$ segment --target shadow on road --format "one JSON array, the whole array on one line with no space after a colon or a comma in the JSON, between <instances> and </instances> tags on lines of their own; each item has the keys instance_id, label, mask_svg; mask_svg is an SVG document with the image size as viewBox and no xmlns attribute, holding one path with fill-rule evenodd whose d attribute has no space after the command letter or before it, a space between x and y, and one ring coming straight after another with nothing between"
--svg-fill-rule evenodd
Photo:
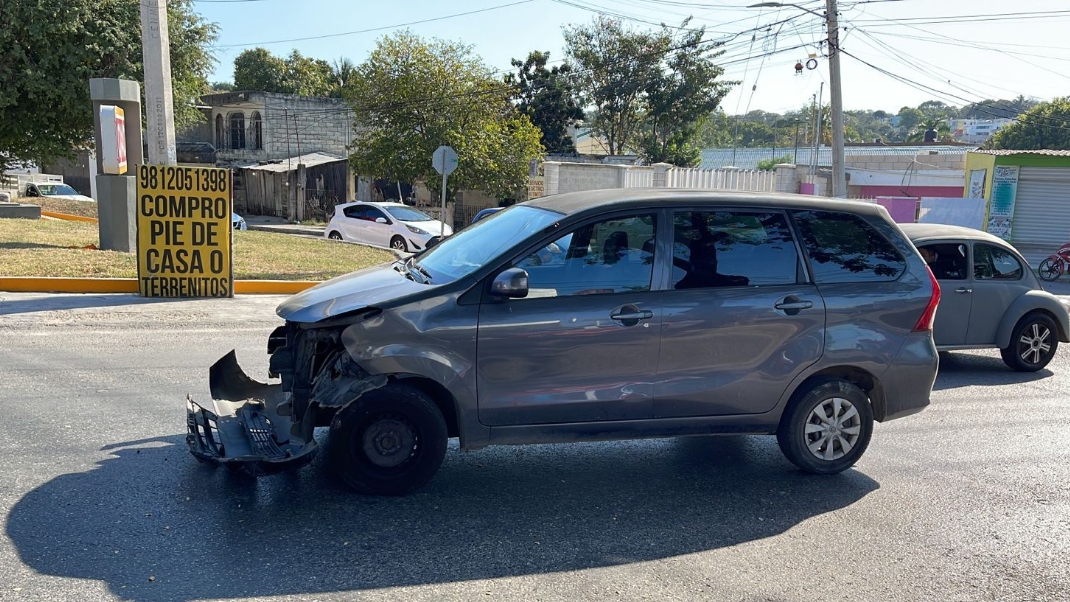
<instances>
[{"instance_id":1,"label":"shadow on road","mask_svg":"<svg viewBox=\"0 0 1070 602\"><path fill-rule=\"evenodd\" d=\"M1037 381L1054 376L1052 371L1045 369L1035 372L1017 372L1010 369L998 355L994 356L963 352L941 352L938 376L934 385L933 390L944 390L967 386L1001 386L1011 384L1019 384Z\"/></svg>"},{"instance_id":2,"label":"shadow on road","mask_svg":"<svg viewBox=\"0 0 1070 602\"><path fill-rule=\"evenodd\" d=\"M75 309L113 307L131 305L139 305L180 301L185 302L195 301L194 299L170 298L147 298L132 294L55 294L27 299L5 299L0 292L0 316L5 315Z\"/></svg>"},{"instance_id":3,"label":"shadow on road","mask_svg":"<svg viewBox=\"0 0 1070 602\"><path fill-rule=\"evenodd\" d=\"M7 533L25 565L46 575L104 581L115 595L128 599L184 600L335 592L472 580L583 569L658 559L730 546L780 534L808 518L851 505L880 486L855 469L830 478L803 475L782 459L772 437L693 438L657 441L496 448L464 454L452 448L440 473L422 493L400 498L364 498L342 489L329 475L323 453L306 470L255 481L195 463L179 436L109 446L113 456L87 472L60 476L25 495L8 514Z\"/></svg>"}]
</instances>

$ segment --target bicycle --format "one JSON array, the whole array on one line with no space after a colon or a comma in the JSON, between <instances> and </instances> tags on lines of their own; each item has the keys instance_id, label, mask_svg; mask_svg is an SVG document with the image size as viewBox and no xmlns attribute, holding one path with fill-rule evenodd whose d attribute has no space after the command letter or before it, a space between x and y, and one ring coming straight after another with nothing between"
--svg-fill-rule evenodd
<instances>
[{"instance_id":1,"label":"bicycle","mask_svg":"<svg viewBox=\"0 0 1070 602\"><path fill-rule=\"evenodd\" d=\"M1070 263L1070 242L1067 242L1059 248L1057 252L1049 256L1039 263L1038 270L1038 275L1040 279L1049 282L1057 280L1066 270Z\"/></svg>"}]
</instances>

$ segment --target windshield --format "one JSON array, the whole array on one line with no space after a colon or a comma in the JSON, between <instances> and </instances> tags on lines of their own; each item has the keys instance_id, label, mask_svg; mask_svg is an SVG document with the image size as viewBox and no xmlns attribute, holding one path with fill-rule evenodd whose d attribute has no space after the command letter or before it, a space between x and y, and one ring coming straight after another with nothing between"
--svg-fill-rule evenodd
<instances>
[{"instance_id":1,"label":"windshield","mask_svg":"<svg viewBox=\"0 0 1070 602\"><path fill-rule=\"evenodd\" d=\"M425 221L429 221L433 219L429 216L417 210L406 207L383 207L391 216L400 221L408 221L412 222Z\"/></svg>"},{"instance_id":2,"label":"windshield","mask_svg":"<svg viewBox=\"0 0 1070 602\"><path fill-rule=\"evenodd\" d=\"M482 219L441 242L421 255L415 265L430 275L435 284L450 282L468 275L507 250L559 220L563 214L528 206L516 205Z\"/></svg>"},{"instance_id":3,"label":"windshield","mask_svg":"<svg viewBox=\"0 0 1070 602\"><path fill-rule=\"evenodd\" d=\"M78 193L76 190L69 186L64 184L57 184L51 185L39 184L37 186L41 193L45 195L77 195Z\"/></svg>"}]
</instances>

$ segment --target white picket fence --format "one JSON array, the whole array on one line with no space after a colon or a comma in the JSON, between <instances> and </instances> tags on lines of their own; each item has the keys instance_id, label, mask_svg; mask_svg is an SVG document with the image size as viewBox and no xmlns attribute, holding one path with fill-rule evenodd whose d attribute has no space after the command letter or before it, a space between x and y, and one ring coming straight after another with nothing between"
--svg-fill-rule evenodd
<instances>
[{"instance_id":1,"label":"white picket fence","mask_svg":"<svg viewBox=\"0 0 1070 602\"><path fill-rule=\"evenodd\" d=\"M652 167L629 167L625 176L625 188L648 188L654 186L654 171Z\"/></svg>"},{"instance_id":2,"label":"white picket fence","mask_svg":"<svg viewBox=\"0 0 1070 602\"><path fill-rule=\"evenodd\" d=\"M776 171L717 169L704 170L695 168L674 168L667 171L667 187L673 188L711 189L762 192L776 192Z\"/></svg>"}]
</instances>

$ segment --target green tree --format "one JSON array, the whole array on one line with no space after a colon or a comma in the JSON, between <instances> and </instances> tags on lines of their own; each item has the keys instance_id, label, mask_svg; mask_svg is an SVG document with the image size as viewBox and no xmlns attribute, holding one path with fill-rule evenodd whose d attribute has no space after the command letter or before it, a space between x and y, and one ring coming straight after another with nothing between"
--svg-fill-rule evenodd
<instances>
[{"instance_id":1,"label":"green tree","mask_svg":"<svg viewBox=\"0 0 1070 602\"><path fill-rule=\"evenodd\" d=\"M588 25L566 26L564 32L566 57L577 75L578 88L584 103L596 109L594 121L589 124L594 134L602 137L606 142L610 154L623 154L629 149L634 149L643 125L642 111L644 94L650 83L657 75L667 44L661 34L625 28L620 21L600 14Z\"/></svg>"},{"instance_id":2,"label":"green tree","mask_svg":"<svg viewBox=\"0 0 1070 602\"><path fill-rule=\"evenodd\" d=\"M717 80L725 71L713 61L724 53L703 45L705 28L689 30L685 19L678 35L672 35L666 27L659 36L663 55L662 63L647 81L645 92L644 132L642 138L642 156L650 163L664 162L686 167L697 165L700 158L700 148L695 144L703 119L718 107L721 101L734 84Z\"/></svg>"},{"instance_id":3,"label":"green tree","mask_svg":"<svg viewBox=\"0 0 1070 602\"><path fill-rule=\"evenodd\" d=\"M259 47L243 51L235 58L234 65L235 89L310 96L341 96L341 89L338 76L331 64L324 60L304 56L295 49L284 59L273 55L266 49Z\"/></svg>"},{"instance_id":4,"label":"green tree","mask_svg":"<svg viewBox=\"0 0 1070 602\"><path fill-rule=\"evenodd\" d=\"M906 138L907 142L919 143L924 142L928 133L931 131L935 142L946 141L951 138L950 128L945 118L937 116L928 116L909 133Z\"/></svg>"},{"instance_id":5,"label":"green tree","mask_svg":"<svg viewBox=\"0 0 1070 602\"><path fill-rule=\"evenodd\" d=\"M506 82L516 88L516 105L542 133L542 143L547 153L567 154L576 152L575 144L568 132L571 124L584 119L584 113L579 105L571 78L571 70L568 64L547 69L547 64L550 56L548 52L532 51L524 62L514 58L511 62L518 72L506 75Z\"/></svg>"},{"instance_id":6,"label":"green tree","mask_svg":"<svg viewBox=\"0 0 1070 602\"><path fill-rule=\"evenodd\" d=\"M271 54L267 49L260 47L242 51L234 60L234 87L238 90L247 90L269 92L281 92L286 69L286 65L284 60Z\"/></svg>"},{"instance_id":7,"label":"green tree","mask_svg":"<svg viewBox=\"0 0 1070 602\"><path fill-rule=\"evenodd\" d=\"M23 160L46 164L59 157L71 156L74 151L93 142L93 122L88 79L105 77L143 80L139 3L122 0L38 0L34 2L0 2L0 49L0 83L0 170ZM203 118L191 101L208 90L207 77L215 62L211 47L217 38L218 27L193 12L191 0L173 0L167 4L176 128L180 129Z\"/></svg>"},{"instance_id":8,"label":"green tree","mask_svg":"<svg viewBox=\"0 0 1070 602\"><path fill-rule=\"evenodd\" d=\"M1046 149L1053 150L1070 150L1070 96L1041 103L1020 116L1017 122L1002 128L991 138L987 146L997 149L1032 150Z\"/></svg>"},{"instance_id":9,"label":"green tree","mask_svg":"<svg viewBox=\"0 0 1070 602\"><path fill-rule=\"evenodd\" d=\"M773 170L777 164L793 164L793 155L784 155L779 157L759 161L757 165L757 169L762 170Z\"/></svg>"},{"instance_id":10,"label":"green tree","mask_svg":"<svg viewBox=\"0 0 1070 602\"><path fill-rule=\"evenodd\" d=\"M217 82L212 82L209 86L209 92L228 92L236 90L234 84L230 82L219 81Z\"/></svg>"},{"instance_id":11,"label":"green tree","mask_svg":"<svg viewBox=\"0 0 1070 602\"><path fill-rule=\"evenodd\" d=\"M917 108L909 107L902 107L898 113L899 121L898 126L901 130L909 132L915 129L926 117L924 113Z\"/></svg>"},{"instance_id":12,"label":"green tree","mask_svg":"<svg viewBox=\"0 0 1070 602\"><path fill-rule=\"evenodd\" d=\"M526 186L530 161L541 157L540 132L512 103L513 87L500 80L472 51L470 46L440 40L426 41L406 30L381 39L367 60L357 68L359 76L343 92L354 112L356 133L350 162L359 173L379 178L412 182L423 181L433 190L438 190L441 182L431 163L431 155L439 145L450 145L458 152L458 166L449 179L448 196L461 189L480 189L501 199L513 198Z\"/></svg>"}]
</instances>

